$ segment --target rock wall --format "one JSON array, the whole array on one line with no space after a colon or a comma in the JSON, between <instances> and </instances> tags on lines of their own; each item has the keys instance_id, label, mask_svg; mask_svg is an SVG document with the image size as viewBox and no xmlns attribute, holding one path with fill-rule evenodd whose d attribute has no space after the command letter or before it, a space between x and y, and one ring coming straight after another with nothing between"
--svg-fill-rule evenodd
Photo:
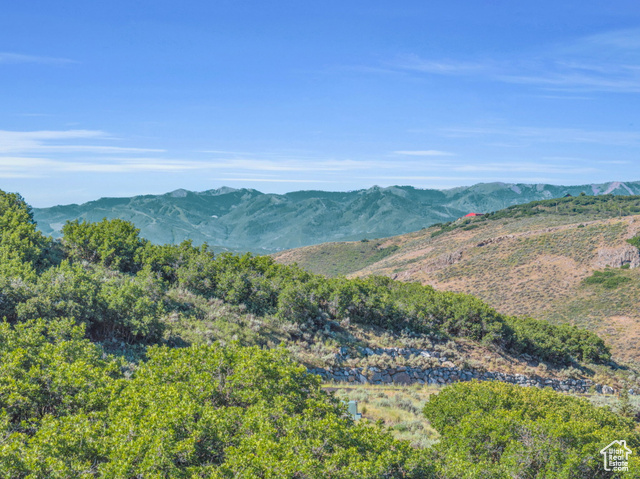
<instances>
[{"instance_id":1,"label":"rock wall","mask_svg":"<svg viewBox=\"0 0 640 479\"><path fill-rule=\"evenodd\" d=\"M404 359L409 360L420 357L425 358L435 358L441 362L445 362L449 359L441 352L434 350L411 348L400 348L396 347L388 348L358 348L354 351L346 347L340 347L334 358L338 361L342 361L356 357L380 356L385 355L391 358L403 357Z\"/></svg>"},{"instance_id":2,"label":"rock wall","mask_svg":"<svg viewBox=\"0 0 640 479\"><path fill-rule=\"evenodd\" d=\"M331 381L367 384L411 384L415 383L441 385L449 384L454 382L475 380L499 381L531 387L549 387L557 391L577 393L586 393L592 391L604 394L613 394L617 391L607 385L595 384L589 379L566 379L562 380L535 376L530 377L518 374L513 375L497 372L491 372L472 370L464 370L454 367L438 367L423 369L402 366L396 368L382 369L375 367L359 368L309 368L309 373L320 375L326 381ZM630 394L637 393L631 389Z\"/></svg>"}]
</instances>

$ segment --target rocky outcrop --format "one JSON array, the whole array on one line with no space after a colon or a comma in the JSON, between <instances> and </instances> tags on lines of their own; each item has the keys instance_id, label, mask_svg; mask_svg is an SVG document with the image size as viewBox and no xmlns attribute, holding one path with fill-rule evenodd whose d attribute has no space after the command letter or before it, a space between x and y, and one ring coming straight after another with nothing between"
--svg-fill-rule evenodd
<instances>
[{"instance_id":1,"label":"rocky outcrop","mask_svg":"<svg viewBox=\"0 0 640 479\"><path fill-rule=\"evenodd\" d=\"M422 269L425 272L433 272L444 268L452 265L458 262L462 259L463 255L463 250L457 250L452 252L443 254L439 256L432 261L426 264Z\"/></svg>"},{"instance_id":2,"label":"rocky outcrop","mask_svg":"<svg viewBox=\"0 0 640 479\"><path fill-rule=\"evenodd\" d=\"M603 394L613 394L618 392L609 386L594 383L588 379L560 379L495 372L480 371L472 369L464 370L455 367L450 363L445 366L424 369L401 366L395 368L383 369L375 367L359 368L309 368L309 373L320 375L323 380L351 383L372 384L409 384L418 383L423 384L444 385L456 382L476 380L485 381L498 381L521 385L522 386L543 388L548 387L561 392L580 393L595 392ZM630 390L630 394L636 394L636 391Z\"/></svg>"},{"instance_id":3,"label":"rocky outcrop","mask_svg":"<svg viewBox=\"0 0 640 479\"><path fill-rule=\"evenodd\" d=\"M506 240L514 238L516 236L513 234L508 234L510 235L506 235L487 239L480 242L476 244L476 247L482 247L493 244L497 244L502 242Z\"/></svg>"},{"instance_id":4,"label":"rocky outcrop","mask_svg":"<svg viewBox=\"0 0 640 479\"><path fill-rule=\"evenodd\" d=\"M632 268L640 267L640 250L630 244L626 244L615 248L602 248L598 250L598 256L596 262L596 268L612 267L616 268L628 265Z\"/></svg>"}]
</instances>

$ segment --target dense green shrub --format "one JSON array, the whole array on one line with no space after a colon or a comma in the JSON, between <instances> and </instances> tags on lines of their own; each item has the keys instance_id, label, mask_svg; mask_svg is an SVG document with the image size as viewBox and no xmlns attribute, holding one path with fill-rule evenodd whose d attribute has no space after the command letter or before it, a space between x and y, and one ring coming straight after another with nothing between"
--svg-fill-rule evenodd
<instances>
[{"instance_id":1,"label":"dense green shrub","mask_svg":"<svg viewBox=\"0 0 640 479\"><path fill-rule=\"evenodd\" d=\"M0 190L0 275L4 277L19 278L25 280L33 280L37 272L41 271L48 266L47 252L53 243L49 238L45 238L36 228L31 209L20 195L13 193L6 193Z\"/></svg>"},{"instance_id":2,"label":"dense green shrub","mask_svg":"<svg viewBox=\"0 0 640 479\"><path fill-rule=\"evenodd\" d=\"M0 274L0 319L6 319L10 321L16 321L18 318L17 308L26 301L33 295L33 284L25 280L18 276L6 275Z\"/></svg>"},{"instance_id":3,"label":"dense green shrub","mask_svg":"<svg viewBox=\"0 0 640 479\"><path fill-rule=\"evenodd\" d=\"M318 299L315 295L312 286L307 283L302 285L287 285L279 292L278 297L277 314L280 319L299 322L305 322L309 320L315 320L319 315L321 311L318 303Z\"/></svg>"},{"instance_id":4,"label":"dense green shrub","mask_svg":"<svg viewBox=\"0 0 640 479\"><path fill-rule=\"evenodd\" d=\"M46 321L42 320L21 322L12 327L8 322L0 323L0 410L5 414L6 426L15 431L30 431L37 428L40 421L48 415L59 416L104 409L108 400L107 388L112 378L120 377L120 367L113 359L103 359L102 350L84 338L84 328L67 319Z\"/></svg>"},{"instance_id":5,"label":"dense green shrub","mask_svg":"<svg viewBox=\"0 0 640 479\"><path fill-rule=\"evenodd\" d=\"M621 276L618 272L612 269L608 269L604 271L594 271L592 275L583 280L584 284L591 285L600 285L608 289L614 289L627 282L631 281L631 279L625 276Z\"/></svg>"},{"instance_id":6,"label":"dense green shrub","mask_svg":"<svg viewBox=\"0 0 640 479\"><path fill-rule=\"evenodd\" d=\"M601 362L609 360L612 354L602 339L592 332L570 325L553 325L547 322L524 317L505 317L506 323L511 332L505 338L509 349L517 353L527 353L547 361L558 363L566 362L570 358L592 362Z\"/></svg>"},{"instance_id":7,"label":"dense green shrub","mask_svg":"<svg viewBox=\"0 0 640 479\"><path fill-rule=\"evenodd\" d=\"M452 385L430 399L424 409L426 417L441 435L441 440L431 451L433 463L437 466L437 477L450 479L486 477L507 479L512 477L578 479L591 478L640 477L640 459L631 455L630 475L618 475L605 471L599 451L614 440L625 439L634 453L640 445L640 437L634 429L634 422L613 413L610 409L595 407L585 400L562 394L549 389L542 390L497 382L487 383L471 382Z\"/></svg>"},{"instance_id":8,"label":"dense green shrub","mask_svg":"<svg viewBox=\"0 0 640 479\"><path fill-rule=\"evenodd\" d=\"M162 333L163 325L158 319L164 314L163 301L164 294L162 283L151 276L149 270L143 270L135 276L123 276L99 267L93 269L63 261L60 266L51 268L43 273L30 291L30 296L15 307L17 319L22 320L41 318L52 320L59 317L69 317L85 325L90 336L96 339L103 339L116 337L131 342L136 341L153 342L159 339Z\"/></svg>"},{"instance_id":9,"label":"dense green shrub","mask_svg":"<svg viewBox=\"0 0 640 479\"><path fill-rule=\"evenodd\" d=\"M67 321L22 323L14 328L5 323L0 328L0 477L67 478L75 477L240 478L426 478L433 477L422 453L395 439L380 426L354 422L342 403L321 390L319 377L306 374L305 368L294 363L284 350L263 350L256 348L205 346L177 349L158 347L149 350L149 361L139 367L130 380L123 377L117 362L102 353L101 349L81 338L84 332Z\"/></svg>"},{"instance_id":10,"label":"dense green shrub","mask_svg":"<svg viewBox=\"0 0 640 479\"><path fill-rule=\"evenodd\" d=\"M640 249L640 236L636 236L632 238L627 240L628 243Z\"/></svg>"},{"instance_id":11,"label":"dense green shrub","mask_svg":"<svg viewBox=\"0 0 640 479\"><path fill-rule=\"evenodd\" d=\"M155 245L148 242L138 256L140 263L137 268L147 267L169 284L182 287L204 296L211 296L216 287L212 279L216 276L218 264L214 261L214 254L208 250L206 243L199 247L194 247L191 240L186 240L178 245Z\"/></svg>"},{"instance_id":12,"label":"dense green shrub","mask_svg":"<svg viewBox=\"0 0 640 479\"><path fill-rule=\"evenodd\" d=\"M152 276L149 271L142 270L135 277L127 276L121 277L117 276L103 283L99 295L104 305L104 311L100 320L100 337L120 337L129 342L141 341L150 342L155 342L159 340L165 327L159 319L165 312L163 301L164 297L164 291L163 284Z\"/></svg>"},{"instance_id":13,"label":"dense green shrub","mask_svg":"<svg viewBox=\"0 0 640 479\"><path fill-rule=\"evenodd\" d=\"M17 306L16 310L19 319L24 320L40 318L51 319L58 317L74 317L78 322L90 325L101 318L103 309L99 295L101 288L101 281L95 274L79 265L63 261L60 266L51 268L38 277L37 283L33 287L31 297Z\"/></svg>"},{"instance_id":14,"label":"dense green shrub","mask_svg":"<svg viewBox=\"0 0 640 479\"><path fill-rule=\"evenodd\" d=\"M138 258L147 242L139 237L139 231L132 223L118 219L109 220L105 218L97 223L80 222L79 220L69 221L63 227L63 242L68 248L72 257L91 262L95 262L125 272L135 272L137 268Z\"/></svg>"}]
</instances>

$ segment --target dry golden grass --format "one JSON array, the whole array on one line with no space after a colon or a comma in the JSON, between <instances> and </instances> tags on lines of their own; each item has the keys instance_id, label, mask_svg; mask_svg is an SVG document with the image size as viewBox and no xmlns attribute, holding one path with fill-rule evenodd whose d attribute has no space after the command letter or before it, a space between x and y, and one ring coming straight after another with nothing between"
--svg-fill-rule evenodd
<instances>
[{"instance_id":1,"label":"dry golden grass","mask_svg":"<svg viewBox=\"0 0 640 479\"><path fill-rule=\"evenodd\" d=\"M434 386L418 385L406 386L384 385L357 385L325 384L325 390L334 392L337 396L345 400L358 400L358 410L363 416L363 420L374 421L381 421L390 428L396 438L409 441L416 447L426 447L438 440L438 434L424 417L422 413L424 405L431 395L439 392L440 388Z\"/></svg>"}]
</instances>

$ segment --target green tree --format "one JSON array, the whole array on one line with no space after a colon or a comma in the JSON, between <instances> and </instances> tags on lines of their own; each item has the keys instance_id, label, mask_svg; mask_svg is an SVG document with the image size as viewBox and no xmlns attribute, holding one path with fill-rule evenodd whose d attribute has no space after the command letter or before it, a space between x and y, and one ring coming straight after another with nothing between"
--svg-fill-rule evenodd
<instances>
[{"instance_id":1,"label":"green tree","mask_svg":"<svg viewBox=\"0 0 640 479\"><path fill-rule=\"evenodd\" d=\"M46 254L52 243L50 239L44 237L36 228L31 209L20 195L13 193L6 193L0 190L0 277L31 281L35 280L36 273L41 271L49 265Z\"/></svg>"},{"instance_id":2,"label":"green tree","mask_svg":"<svg viewBox=\"0 0 640 479\"><path fill-rule=\"evenodd\" d=\"M95 223L80 222L79 220L69 221L63 227L63 242L67 247L71 256L78 259L99 264L125 272L136 272L140 267L139 260L147 241L139 237L139 231L132 223L118 219L108 220L104 218L101 222Z\"/></svg>"},{"instance_id":3,"label":"green tree","mask_svg":"<svg viewBox=\"0 0 640 479\"><path fill-rule=\"evenodd\" d=\"M131 342L154 342L160 339L164 326L159 319L165 314L164 301L164 284L154 276L148 269L142 270L135 276L114 273L100 266L86 267L78 263L72 264L65 260L58 267L50 268L39 277L30 297L17 305L15 309L18 320L41 318L52 320L59 317L74 318L77 322L85 325L88 335L98 341L115 337Z\"/></svg>"},{"instance_id":4,"label":"green tree","mask_svg":"<svg viewBox=\"0 0 640 479\"><path fill-rule=\"evenodd\" d=\"M29 431L46 415L62 416L84 411L103 409L109 401L105 391L112 378L119 377L120 371L118 363L111 359L105 360L101 349L84 338L84 327L76 325L71 319L62 319L46 322L42 320L30 320L12 326L6 322L0 323L0 409L6 414L5 419L17 430Z\"/></svg>"},{"instance_id":5,"label":"green tree","mask_svg":"<svg viewBox=\"0 0 640 479\"><path fill-rule=\"evenodd\" d=\"M617 407L617 413L622 416L627 418L634 419L637 414L636 408L632 405L629 394L628 390L626 388L622 388L619 395L619 403Z\"/></svg>"}]
</instances>

